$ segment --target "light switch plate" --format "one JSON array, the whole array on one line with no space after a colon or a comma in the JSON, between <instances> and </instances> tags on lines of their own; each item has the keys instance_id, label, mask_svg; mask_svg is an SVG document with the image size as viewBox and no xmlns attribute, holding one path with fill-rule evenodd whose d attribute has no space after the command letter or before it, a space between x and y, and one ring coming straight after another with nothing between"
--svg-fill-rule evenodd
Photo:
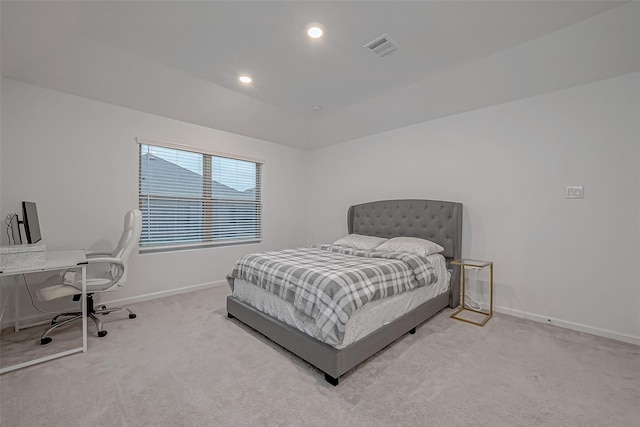
<instances>
[{"instance_id":1,"label":"light switch plate","mask_svg":"<svg viewBox=\"0 0 640 427\"><path fill-rule=\"evenodd\" d=\"M583 186L567 186L565 190L565 195L566 199L583 199L584 197L584 190Z\"/></svg>"}]
</instances>

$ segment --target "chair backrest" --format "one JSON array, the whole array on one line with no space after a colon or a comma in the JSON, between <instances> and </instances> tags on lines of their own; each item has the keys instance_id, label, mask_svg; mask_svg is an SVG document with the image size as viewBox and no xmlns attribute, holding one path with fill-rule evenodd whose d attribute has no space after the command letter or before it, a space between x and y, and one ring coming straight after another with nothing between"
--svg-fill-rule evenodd
<instances>
[{"instance_id":1,"label":"chair backrest","mask_svg":"<svg viewBox=\"0 0 640 427\"><path fill-rule=\"evenodd\" d=\"M140 210L137 209L126 212L124 220L124 229L116 248L112 251L111 256L120 259L125 266L124 273L118 285L122 285L126 284L128 272L128 262L131 255L138 245L141 233L142 225L142 214Z\"/></svg>"}]
</instances>

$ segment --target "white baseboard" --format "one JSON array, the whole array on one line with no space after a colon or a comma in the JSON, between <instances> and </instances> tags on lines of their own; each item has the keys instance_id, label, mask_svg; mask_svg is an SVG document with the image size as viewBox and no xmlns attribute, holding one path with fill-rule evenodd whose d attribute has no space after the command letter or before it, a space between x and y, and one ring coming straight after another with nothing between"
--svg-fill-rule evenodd
<instances>
[{"instance_id":1,"label":"white baseboard","mask_svg":"<svg viewBox=\"0 0 640 427\"><path fill-rule=\"evenodd\" d=\"M180 288L146 294L142 295L111 300L104 299L100 298L100 304L111 305L124 305L137 303L180 294L186 293L208 288L222 286L227 284L227 280L218 280L220 281L209 282L201 284L193 285ZM109 293L105 293L104 297Z\"/></svg>"},{"instance_id":2,"label":"white baseboard","mask_svg":"<svg viewBox=\"0 0 640 427\"><path fill-rule=\"evenodd\" d=\"M111 300L107 299L100 299L98 304L111 305L127 305L156 299L195 291L208 288L222 286L227 284L226 279L217 281L194 285L163 291L156 292L142 295ZM37 313L20 318L20 329L47 324L56 313ZM3 319L0 329L14 326L14 322L13 318ZM103 293L103 297L112 293Z\"/></svg>"},{"instance_id":3,"label":"white baseboard","mask_svg":"<svg viewBox=\"0 0 640 427\"><path fill-rule=\"evenodd\" d=\"M637 345L640 345L640 337L607 330L564 320L512 309L505 307L498 306L494 307L494 312L505 314L538 322L612 339ZM227 285L226 279L212 282L188 286L180 288L112 300L100 300L100 304L111 305L127 305L195 291L212 287L217 287ZM25 328L48 322L52 315L35 314L21 319L21 327ZM3 321L1 327L3 328L13 326L13 319L7 319L7 322Z\"/></svg>"},{"instance_id":4,"label":"white baseboard","mask_svg":"<svg viewBox=\"0 0 640 427\"><path fill-rule=\"evenodd\" d=\"M510 315L516 317L530 320L541 323L548 324L589 334L612 339L637 345L640 345L640 337L616 332L598 328L582 324L526 312L503 307L494 307L494 312Z\"/></svg>"}]
</instances>

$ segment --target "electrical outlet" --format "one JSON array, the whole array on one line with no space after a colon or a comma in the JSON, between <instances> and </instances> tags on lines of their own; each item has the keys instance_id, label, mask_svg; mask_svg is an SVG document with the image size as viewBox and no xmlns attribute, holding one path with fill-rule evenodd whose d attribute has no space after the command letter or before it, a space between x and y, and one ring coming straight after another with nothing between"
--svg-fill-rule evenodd
<instances>
[{"instance_id":1,"label":"electrical outlet","mask_svg":"<svg viewBox=\"0 0 640 427\"><path fill-rule=\"evenodd\" d=\"M565 198L568 199L583 199L584 197L584 191L583 186L567 186L565 190Z\"/></svg>"}]
</instances>

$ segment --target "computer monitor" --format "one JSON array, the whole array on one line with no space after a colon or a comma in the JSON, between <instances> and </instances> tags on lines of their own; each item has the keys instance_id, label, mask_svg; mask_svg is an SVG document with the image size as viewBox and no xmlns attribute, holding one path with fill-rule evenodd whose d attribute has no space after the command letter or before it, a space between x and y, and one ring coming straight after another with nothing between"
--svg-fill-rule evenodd
<instances>
[{"instance_id":1,"label":"computer monitor","mask_svg":"<svg viewBox=\"0 0 640 427\"><path fill-rule=\"evenodd\" d=\"M31 244L36 243L42 239L38 217L36 205L34 202L22 201L23 221L25 230L25 234L27 241L27 243Z\"/></svg>"}]
</instances>

